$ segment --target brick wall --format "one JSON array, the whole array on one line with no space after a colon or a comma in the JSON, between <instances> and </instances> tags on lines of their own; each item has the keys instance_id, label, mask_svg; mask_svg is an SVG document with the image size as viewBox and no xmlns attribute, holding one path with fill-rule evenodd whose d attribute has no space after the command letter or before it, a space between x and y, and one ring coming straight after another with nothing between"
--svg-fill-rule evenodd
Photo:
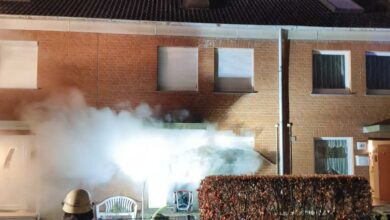
<instances>
[{"instance_id":1,"label":"brick wall","mask_svg":"<svg viewBox=\"0 0 390 220\"><path fill-rule=\"evenodd\" d=\"M14 31L0 30L0 40L34 40L39 42L38 69L39 90L0 89L0 120L9 120L18 119L18 110L21 106L44 98L52 92L61 92L68 87L77 87L84 93L89 104L98 107L109 107L120 110L135 106L144 101L152 106L161 106L161 112L184 108L190 110L195 118L218 123L220 129L232 129L238 133L242 127L256 133L256 148L270 158L274 159L276 140L275 125L278 121L277 42L269 40L256 41L252 40L219 40L212 38L166 37L83 33L70 33L38 31ZM368 139L362 134L362 126L389 118L390 99L386 96L365 96L365 50L390 51L390 43L335 42L291 41L290 48L289 84L290 92L290 120L293 124L293 135L298 138L293 143L293 172L297 174L314 173L314 157L313 138L318 137L353 137L354 145L359 141ZM193 46L199 48L199 92L157 92L157 46ZM215 47L228 47L255 48L255 93L246 95L213 93L214 71L214 51ZM355 94L338 96L326 95L312 95L312 53L314 49L350 50L352 62L352 89ZM368 176L368 168L355 168L355 174ZM275 166L267 166L262 173L276 173Z\"/></svg>"},{"instance_id":2,"label":"brick wall","mask_svg":"<svg viewBox=\"0 0 390 220\"><path fill-rule=\"evenodd\" d=\"M233 130L238 133L243 129L255 132L256 138L256 148L270 158L274 157L276 135L274 126L278 119L277 106L277 41L269 41L223 40L180 37L163 37L83 33L72 33L33 31L14 31L0 30L0 40L34 40L39 42L38 69L38 90L0 89L0 120L11 120L18 119L18 109L22 106L35 101L44 99L49 94L53 92L63 92L68 87L77 87L84 93L89 104L98 108L107 107L119 110L135 106L143 102L149 103L152 107L159 106L162 113L178 109L189 109L194 117L201 120L218 123L219 128ZM199 48L199 92L165 92L157 91L157 46L191 46ZM257 93L242 95L238 94L214 93L214 50L217 47L255 48L255 89ZM262 173L276 173L275 166L267 165Z\"/></svg>"},{"instance_id":3,"label":"brick wall","mask_svg":"<svg viewBox=\"0 0 390 220\"><path fill-rule=\"evenodd\" d=\"M295 41L290 44L289 88L290 96L290 118L293 125L293 135L297 136L297 140L293 143L293 173L314 173L314 155L313 140L317 137L352 137L354 150L355 154L362 154L365 152L357 152L356 147L356 141L366 141L367 137L362 132L362 127L386 119L390 118L390 96L374 96L366 95L365 87L366 83L365 78L365 51L390 51L390 43L339 42ZM312 95L312 50L346 50L351 51L351 85L353 94L349 95ZM355 174L368 177L368 167L355 167Z\"/></svg>"}]
</instances>

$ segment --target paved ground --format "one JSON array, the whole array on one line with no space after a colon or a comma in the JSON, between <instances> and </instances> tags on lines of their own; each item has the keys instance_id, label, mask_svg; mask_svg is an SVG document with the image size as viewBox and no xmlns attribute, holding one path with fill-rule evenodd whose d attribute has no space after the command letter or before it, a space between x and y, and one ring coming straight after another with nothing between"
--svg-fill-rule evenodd
<instances>
[{"instance_id":1,"label":"paved ground","mask_svg":"<svg viewBox=\"0 0 390 220\"><path fill-rule=\"evenodd\" d=\"M174 220L199 220L199 212L195 211L191 212L174 212L172 207L167 207L162 210L161 210L158 212L162 215L158 216L161 218L156 218L156 220L161 220L165 219ZM149 219L156 213L157 209L146 209L144 215L144 219ZM163 216L167 217L169 218L163 218Z\"/></svg>"},{"instance_id":2,"label":"paved ground","mask_svg":"<svg viewBox=\"0 0 390 220\"><path fill-rule=\"evenodd\" d=\"M374 204L373 211L375 220L390 220L390 204Z\"/></svg>"}]
</instances>

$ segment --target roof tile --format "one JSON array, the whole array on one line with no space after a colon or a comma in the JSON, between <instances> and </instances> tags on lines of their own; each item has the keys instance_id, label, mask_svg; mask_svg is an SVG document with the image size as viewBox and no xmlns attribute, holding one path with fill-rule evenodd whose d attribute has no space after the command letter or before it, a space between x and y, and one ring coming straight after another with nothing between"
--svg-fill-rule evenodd
<instances>
[{"instance_id":1,"label":"roof tile","mask_svg":"<svg viewBox=\"0 0 390 220\"><path fill-rule=\"evenodd\" d=\"M0 14L25 15L74 17L118 19L161 21L188 22L240 24L275 25L329 26L330 27L390 27L390 12L352 14L344 13L332 13L318 0L227 0L226 6L219 8L193 9L184 9L180 7L180 0L31 0L31 2L0 2Z\"/></svg>"}]
</instances>

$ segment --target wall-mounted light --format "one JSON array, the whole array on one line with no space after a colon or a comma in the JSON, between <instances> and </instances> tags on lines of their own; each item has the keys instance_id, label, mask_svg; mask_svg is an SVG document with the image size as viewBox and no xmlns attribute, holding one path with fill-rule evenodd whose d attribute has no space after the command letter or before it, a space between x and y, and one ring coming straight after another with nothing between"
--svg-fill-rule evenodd
<instances>
[{"instance_id":1,"label":"wall-mounted light","mask_svg":"<svg viewBox=\"0 0 390 220\"><path fill-rule=\"evenodd\" d=\"M373 142L372 140L368 140L368 152L371 153L372 153L374 149Z\"/></svg>"}]
</instances>

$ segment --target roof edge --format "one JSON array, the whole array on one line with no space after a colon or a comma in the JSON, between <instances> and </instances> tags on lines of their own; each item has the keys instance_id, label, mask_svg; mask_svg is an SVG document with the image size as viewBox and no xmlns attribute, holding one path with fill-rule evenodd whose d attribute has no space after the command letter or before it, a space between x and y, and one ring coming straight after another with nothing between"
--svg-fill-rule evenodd
<instances>
[{"instance_id":1,"label":"roof edge","mask_svg":"<svg viewBox=\"0 0 390 220\"><path fill-rule=\"evenodd\" d=\"M288 38L292 40L324 40L367 41L377 41L390 42L390 28L340 27L295 26L287 25L254 25L232 24L204 23L177 22L155 21L132 20L85 18L42 16L33 16L11 15L0 14L0 29L21 30L62 31L60 32L85 32L100 33L123 34L148 35L175 36L206 37L213 37L233 39L278 39L278 30L283 29L288 31Z\"/></svg>"}]
</instances>

